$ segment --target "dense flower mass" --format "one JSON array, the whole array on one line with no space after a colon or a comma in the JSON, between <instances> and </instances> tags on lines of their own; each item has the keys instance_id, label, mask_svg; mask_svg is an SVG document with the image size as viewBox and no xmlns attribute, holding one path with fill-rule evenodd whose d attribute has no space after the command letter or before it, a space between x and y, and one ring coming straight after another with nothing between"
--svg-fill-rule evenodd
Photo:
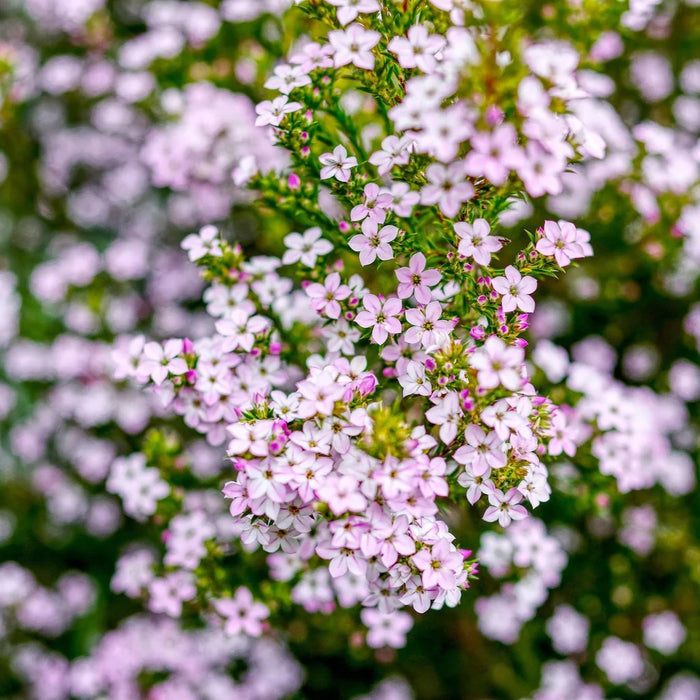
<instances>
[{"instance_id":1,"label":"dense flower mass","mask_svg":"<svg viewBox=\"0 0 700 700\"><path fill-rule=\"evenodd\" d=\"M634 697L689 700L700 697L697 494L700 307L696 301L700 268L700 70L696 2L551 3L531 6L515 0L118 0L10 1L0 11L0 514L0 696L46 698L284 698L532 697L539 699Z\"/></svg>"}]
</instances>

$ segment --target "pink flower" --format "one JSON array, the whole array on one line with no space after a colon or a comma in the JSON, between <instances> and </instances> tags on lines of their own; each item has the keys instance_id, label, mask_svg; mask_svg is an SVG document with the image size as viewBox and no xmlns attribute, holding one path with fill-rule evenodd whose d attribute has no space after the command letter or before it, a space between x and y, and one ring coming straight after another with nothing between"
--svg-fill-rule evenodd
<instances>
[{"instance_id":1,"label":"pink flower","mask_svg":"<svg viewBox=\"0 0 700 700\"><path fill-rule=\"evenodd\" d=\"M570 264L572 259L585 257L585 253L580 241L578 230L574 224L563 220L557 222L546 220L541 231L543 237L537 241L536 250L546 256L553 256L559 267L563 268Z\"/></svg>"},{"instance_id":2,"label":"pink flower","mask_svg":"<svg viewBox=\"0 0 700 700\"><path fill-rule=\"evenodd\" d=\"M327 276L323 285L319 283L312 283L305 289L306 293L311 299L311 307L318 312L324 314L329 318L336 319L340 318L341 308L339 302L349 297L352 291L347 285L341 284L341 279L339 273L335 272Z\"/></svg>"},{"instance_id":3,"label":"pink flower","mask_svg":"<svg viewBox=\"0 0 700 700\"><path fill-rule=\"evenodd\" d=\"M421 363L411 360L406 364L405 373L398 375L398 380L403 389L403 395L406 396L414 394L428 396L432 393L432 386L426 377L425 368Z\"/></svg>"},{"instance_id":4,"label":"pink flower","mask_svg":"<svg viewBox=\"0 0 700 700\"><path fill-rule=\"evenodd\" d=\"M404 267L400 268L396 271L396 275L400 283L397 289L397 294L399 298L404 299L409 297L413 294L417 302L421 304L426 304L430 302L432 298L432 294L429 288L435 285L440 281L442 276L440 272L436 270L425 270L426 263L426 259L423 253L417 253L411 257L408 267Z\"/></svg>"},{"instance_id":5,"label":"pink flower","mask_svg":"<svg viewBox=\"0 0 700 700\"><path fill-rule=\"evenodd\" d=\"M490 505L485 512L483 518L486 522L495 522L497 519L501 527L507 527L512 520L521 520L527 517L528 513L524 506L519 505L524 496L519 492L517 488L511 488L505 495L497 489L489 492L488 497Z\"/></svg>"},{"instance_id":6,"label":"pink flower","mask_svg":"<svg viewBox=\"0 0 700 700\"><path fill-rule=\"evenodd\" d=\"M459 222L454 224L454 229L460 239L458 248L458 252L466 257L472 257L476 263L486 266L490 264L491 259L491 255L501 249L503 244L497 237L489 235L491 229L489 224L484 218L478 218L471 224L464 222Z\"/></svg>"},{"instance_id":7,"label":"pink flower","mask_svg":"<svg viewBox=\"0 0 700 700\"><path fill-rule=\"evenodd\" d=\"M441 539L431 548L424 547L412 557L412 561L417 568L422 571L422 581L425 588L433 588L438 587L450 590L456 587L455 572L462 570L464 558L446 539Z\"/></svg>"},{"instance_id":8,"label":"pink flower","mask_svg":"<svg viewBox=\"0 0 700 700\"><path fill-rule=\"evenodd\" d=\"M352 168L358 165L356 157L348 157L346 147L339 145L330 153L324 153L318 158L322 165L320 176L321 180L329 179L334 177L341 182L348 182L350 178Z\"/></svg>"},{"instance_id":9,"label":"pink flower","mask_svg":"<svg viewBox=\"0 0 700 700\"><path fill-rule=\"evenodd\" d=\"M254 316L250 317L247 311L240 307L235 309L224 319L218 320L215 325L218 333L230 339L230 349L240 348L248 352L252 350L255 340L256 335L266 330L269 323L267 319L261 316Z\"/></svg>"},{"instance_id":10,"label":"pink flower","mask_svg":"<svg viewBox=\"0 0 700 700\"><path fill-rule=\"evenodd\" d=\"M171 339L162 344L155 342L146 343L143 349L145 360L140 369L148 373L155 384L160 385L167 378L168 374L179 375L184 374L189 370L185 359L179 356L183 351L183 344L181 340Z\"/></svg>"},{"instance_id":11,"label":"pink flower","mask_svg":"<svg viewBox=\"0 0 700 700\"><path fill-rule=\"evenodd\" d=\"M337 516L350 512L362 513L367 505L367 501L360 491L357 479L349 475L330 474L320 485L317 490L319 500L326 502L331 511Z\"/></svg>"},{"instance_id":12,"label":"pink flower","mask_svg":"<svg viewBox=\"0 0 700 700\"><path fill-rule=\"evenodd\" d=\"M508 177L510 170L515 169L521 165L524 157L523 150L517 145L517 137L514 127L510 124L503 124L491 132L479 132L472 136L471 141L472 149L465 158L465 170L467 174L476 177L484 177L496 186L504 185Z\"/></svg>"},{"instance_id":13,"label":"pink flower","mask_svg":"<svg viewBox=\"0 0 700 700\"><path fill-rule=\"evenodd\" d=\"M563 452L572 458L576 454L576 444L574 438L576 435L576 428L569 425L564 412L560 410L556 410L551 418L550 427L547 434L551 436L548 446L548 454L554 456L559 456Z\"/></svg>"},{"instance_id":14,"label":"pink flower","mask_svg":"<svg viewBox=\"0 0 700 700\"><path fill-rule=\"evenodd\" d=\"M538 142L532 140L527 143L525 156L522 162L517 168L517 172L529 194L533 197L540 197L546 194L559 195L563 189L561 176L565 169L567 162L565 157L551 152Z\"/></svg>"},{"instance_id":15,"label":"pink flower","mask_svg":"<svg viewBox=\"0 0 700 700\"><path fill-rule=\"evenodd\" d=\"M272 458L260 461L248 461L245 468L245 472L248 479L247 485L249 497L253 499L263 498L274 503L285 503L288 499L288 491L284 482L288 481L280 463Z\"/></svg>"},{"instance_id":16,"label":"pink flower","mask_svg":"<svg viewBox=\"0 0 700 700\"><path fill-rule=\"evenodd\" d=\"M332 47L327 44L321 45L315 42L312 42L305 45L301 51L290 58L291 63L301 65L302 69L305 73L309 73L316 69L328 68L333 66L333 61L331 57L333 51Z\"/></svg>"},{"instance_id":17,"label":"pink flower","mask_svg":"<svg viewBox=\"0 0 700 700\"><path fill-rule=\"evenodd\" d=\"M415 343L420 342L424 348L440 345L446 334L451 333L454 324L446 320L440 320L442 308L439 302L433 301L422 308L411 308L406 311L406 319L413 327L408 329L405 334L405 340L409 343Z\"/></svg>"},{"instance_id":18,"label":"pink flower","mask_svg":"<svg viewBox=\"0 0 700 700\"><path fill-rule=\"evenodd\" d=\"M390 205L392 201L392 197L390 193L381 191L378 185L374 183L368 183L364 189L364 203L357 205L351 210L351 221L360 221L367 217L378 224L384 223L386 216L386 210Z\"/></svg>"},{"instance_id":19,"label":"pink flower","mask_svg":"<svg viewBox=\"0 0 700 700\"><path fill-rule=\"evenodd\" d=\"M265 101L258 104L255 109L258 116L255 122L255 126L264 126L268 125L275 126L279 126L285 115L297 111L303 107L299 102L289 102L288 97L284 95L269 101Z\"/></svg>"},{"instance_id":20,"label":"pink flower","mask_svg":"<svg viewBox=\"0 0 700 700\"><path fill-rule=\"evenodd\" d=\"M292 264L297 262L301 262L301 264L311 268L315 266L317 257L325 255L331 251L333 247L331 243L321 237L322 233L320 227L313 227L301 234L295 232L287 235L284 239L284 243L287 248L282 259L283 265Z\"/></svg>"},{"instance_id":21,"label":"pink flower","mask_svg":"<svg viewBox=\"0 0 700 700\"><path fill-rule=\"evenodd\" d=\"M253 456L262 457L268 455L268 440L272 434L273 420L260 420L252 422L238 422L227 426L227 431L231 435L231 439L228 445L227 450L228 455L240 455L250 452Z\"/></svg>"},{"instance_id":22,"label":"pink flower","mask_svg":"<svg viewBox=\"0 0 700 700\"><path fill-rule=\"evenodd\" d=\"M373 70L375 63L375 59L372 50L378 43L381 37L379 32L364 29L360 24L353 24L344 30L336 30L328 33L328 40L334 51L334 64L336 68L352 63L356 67L367 70Z\"/></svg>"},{"instance_id":23,"label":"pink flower","mask_svg":"<svg viewBox=\"0 0 700 700\"><path fill-rule=\"evenodd\" d=\"M458 395L456 392L449 392L434 406L427 411L425 415L426 419L432 424L440 426L439 434L440 438L444 444L449 445L456 437L458 430L458 426L463 414Z\"/></svg>"},{"instance_id":24,"label":"pink flower","mask_svg":"<svg viewBox=\"0 0 700 700\"><path fill-rule=\"evenodd\" d=\"M317 414L324 416L329 416L333 413L336 401L340 400L345 392L344 387L336 382L334 378L327 373L321 373L298 383L297 388L300 395L299 406L297 410L299 417L307 419Z\"/></svg>"},{"instance_id":25,"label":"pink flower","mask_svg":"<svg viewBox=\"0 0 700 700\"><path fill-rule=\"evenodd\" d=\"M440 35L430 35L426 26L418 24L413 26L408 30L407 37L399 36L392 38L388 45L388 50L397 55L399 63L405 69L417 68L427 73L432 71L437 64L436 55L442 50L446 42L444 37Z\"/></svg>"},{"instance_id":26,"label":"pink flower","mask_svg":"<svg viewBox=\"0 0 700 700\"><path fill-rule=\"evenodd\" d=\"M363 233L353 236L348 243L349 247L353 250L359 253L360 262L364 266L371 264L377 257L381 260L388 260L393 258L393 251L389 243L397 237L399 229L394 225L384 226L379 230L377 222L370 219L365 219L362 224L362 229Z\"/></svg>"},{"instance_id":27,"label":"pink flower","mask_svg":"<svg viewBox=\"0 0 700 700\"><path fill-rule=\"evenodd\" d=\"M253 637L259 637L264 629L262 621L269 616L269 610L264 604L254 601L252 594L246 587L239 587L233 598L224 598L212 600L213 607L225 620L225 633L232 636L243 633Z\"/></svg>"},{"instance_id":28,"label":"pink flower","mask_svg":"<svg viewBox=\"0 0 700 700\"><path fill-rule=\"evenodd\" d=\"M148 604L149 610L155 613L163 613L176 618L182 615L182 603L195 597L196 591L192 573L180 570L166 574L164 578L155 578L149 583L148 590L150 599Z\"/></svg>"},{"instance_id":29,"label":"pink flower","mask_svg":"<svg viewBox=\"0 0 700 700\"><path fill-rule=\"evenodd\" d=\"M377 12L381 9L377 0L327 0L329 4L338 7L337 14L337 18L339 23L344 26L355 20L360 13L368 13Z\"/></svg>"},{"instance_id":30,"label":"pink flower","mask_svg":"<svg viewBox=\"0 0 700 700\"><path fill-rule=\"evenodd\" d=\"M432 205L437 204L443 214L451 218L458 214L463 203L471 199L475 193L473 185L466 180L463 163L459 161L446 166L435 164L428 166L426 173L428 184L421 189L421 203L425 205Z\"/></svg>"},{"instance_id":31,"label":"pink flower","mask_svg":"<svg viewBox=\"0 0 700 700\"><path fill-rule=\"evenodd\" d=\"M276 90L286 95L290 93L295 88L311 84L311 79L303 69L303 67L298 65L293 66L286 64L282 64L275 67L273 74L265 83L265 87L272 90Z\"/></svg>"},{"instance_id":32,"label":"pink flower","mask_svg":"<svg viewBox=\"0 0 700 700\"><path fill-rule=\"evenodd\" d=\"M407 613L398 611L382 612L376 609L366 608L361 611L361 620L369 629L367 636L367 645L373 648L380 648L384 646L395 648L402 648L406 643L406 635L413 625L412 617Z\"/></svg>"},{"instance_id":33,"label":"pink flower","mask_svg":"<svg viewBox=\"0 0 700 700\"><path fill-rule=\"evenodd\" d=\"M517 307L527 314L533 312L535 308L535 303L530 295L537 289L537 282L534 278L529 276L523 277L519 271L510 264L504 271L504 277L497 277L492 280L492 286L502 297L501 301L504 312L510 312L515 311Z\"/></svg>"},{"instance_id":34,"label":"pink flower","mask_svg":"<svg viewBox=\"0 0 700 700\"><path fill-rule=\"evenodd\" d=\"M386 516L373 522L371 535L363 535L361 542L361 548L365 556L373 556L378 553L384 566L390 568L397 562L399 555L406 556L414 554L416 550L416 545L415 541L408 531L409 521L406 515L400 515L391 520Z\"/></svg>"},{"instance_id":35,"label":"pink flower","mask_svg":"<svg viewBox=\"0 0 700 700\"><path fill-rule=\"evenodd\" d=\"M214 226L208 225L201 228L198 234L189 234L182 242L181 247L187 251L189 259L193 262L201 258L206 255L221 256L222 254L218 229Z\"/></svg>"},{"instance_id":36,"label":"pink flower","mask_svg":"<svg viewBox=\"0 0 700 700\"><path fill-rule=\"evenodd\" d=\"M397 317L402 312L402 305L400 300L396 298L391 298L382 302L376 295L366 294L363 300L365 310L358 313L355 320L358 325L364 328L373 327L372 340L378 344L382 344L386 341L389 334L394 335L401 332L401 323Z\"/></svg>"},{"instance_id":37,"label":"pink flower","mask_svg":"<svg viewBox=\"0 0 700 700\"><path fill-rule=\"evenodd\" d=\"M385 175L396 165L405 165L409 163L410 157L410 151L413 140L407 136L399 137L391 134L382 141L381 150L374 152L370 157L369 162L376 166L380 175Z\"/></svg>"},{"instance_id":38,"label":"pink flower","mask_svg":"<svg viewBox=\"0 0 700 700\"><path fill-rule=\"evenodd\" d=\"M400 182L396 182L391 185L390 193L392 197L391 209L399 217L405 218L410 216L415 205L420 202L420 194L410 189L410 186L406 183Z\"/></svg>"},{"instance_id":39,"label":"pink flower","mask_svg":"<svg viewBox=\"0 0 700 700\"><path fill-rule=\"evenodd\" d=\"M492 389L498 386L499 384L512 391L516 391L520 389L522 383L521 374L521 369L524 359L524 352L522 348L508 345L499 337L492 335L485 342L483 346L472 355L470 359L471 366L478 370L477 379L480 386L485 389Z\"/></svg>"},{"instance_id":40,"label":"pink flower","mask_svg":"<svg viewBox=\"0 0 700 700\"><path fill-rule=\"evenodd\" d=\"M454 458L459 464L471 466L471 470L475 477L482 477L489 473L491 469L501 468L507 465L507 457L503 450L504 444L493 430L487 434L480 426L471 423L465 430L465 437L468 443L460 448L454 453Z\"/></svg>"}]
</instances>

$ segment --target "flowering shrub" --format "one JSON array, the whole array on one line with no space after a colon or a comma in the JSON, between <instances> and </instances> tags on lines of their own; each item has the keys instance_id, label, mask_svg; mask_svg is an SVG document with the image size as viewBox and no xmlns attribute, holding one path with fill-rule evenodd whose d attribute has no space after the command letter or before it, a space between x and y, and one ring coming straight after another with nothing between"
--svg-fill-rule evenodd
<instances>
[{"instance_id":1,"label":"flowering shrub","mask_svg":"<svg viewBox=\"0 0 700 700\"><path fill-rule=\"evenodd\" d=\"M48 3L34 0L0 8L0 268L0 408L3 488L0 492L0 692L35 697L460 697L699 697L697 471L700 332L697 302L700 173L696 3L537 3L447 0L254 0Z\"/></svg>"}]
</instances>

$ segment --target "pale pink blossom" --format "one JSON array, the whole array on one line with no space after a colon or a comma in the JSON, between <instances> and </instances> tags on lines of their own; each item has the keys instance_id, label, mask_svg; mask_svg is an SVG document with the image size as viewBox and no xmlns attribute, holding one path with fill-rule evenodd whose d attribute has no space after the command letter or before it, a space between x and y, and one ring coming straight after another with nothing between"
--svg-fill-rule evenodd
<instances>
[{"instance_id":1,"label":"pale pink blossom","mask_svg":"<svg viewBox=\"0 0 700 700\"><path fill-rule=\"evenodd\" d=\"M257 117L255 123L256 126L263 126L270 125L275 127L280 125L285 115L295 112L302 108L301 104L297 102L289 102L288 97L285 94L270 101L264 101L255 106Z\"/></svg>"},{"instance_id":2,"label":"pale pink blossom","mask_svg":"<svg viewBox=\"0 0 700 700\"><path fill-rule=\"evenodd\" d=\"M471 143L472 149L465 158L465 172L474 177L484 177L495 185L499 186L505 183L511 170L518 168L521 164L524 157L523 150L517 143L517 137L514 127L510 124L504 124L489 132L478 132L471 137Z\"/></svg>"},{"instance_id":3,"label":"pale pink blossom","mask_svg":"<svg viewBox=\"0 0 700 700\"><path fill-rule=\"evenodd\" d=\"M321 180L329 179L334 177L341 182L348 182L350 178L352 168L358 165L356 157L349 157L346 148L339 144L331 153L324 153L318 158L322 165L320 176Z\"/></svg>"},{"instance_id":4,"label":"pale pink blossom","mask_svg":"<svg viewBox=\"0 0 700 700\"><path fill-rule=\"evenodd\" d=\"M180 356L183 351L183 344L181 340L173 339L166 341L164 345L154 342L146 343L143 349L144 361L139 369L148 373L155 384L160 385L167 378L168 374L179 375L185 374L188 370L188 365L184 358Z\"/></svg>"},{"instance_id":5,"label":"pale pink blossom","mask_svg":"<svg viewBox=\"0 0 700 700\"><path fill-rule=\"evenodd\" d=\"M255 602L249 588L239 587L233 598L223 598L212 600L213 608L225 619L224 629L227 635L245 634L254 637L259 637L263 631L263 622L269 615L269 610L263 603Z\"/></svg>"},{"instance_id":6,"label":"pale pink blossom","mask_svg":"<svg viewBox=\"0 0 700 700\"><path fill-rule=\"evenodd\" d=\"M337 18L339 23L344 26L355 20L360 13L364 14L377 12L381 9L378 0L327 0L328 3L337 7Z\"/></svg>"},{"instance_id":7,"label":"pale pink blossom","mask_svg":"<svg viewBox=\"0 0 700 700\"><path fill-rule=\"evenodd\" d=\"M377 31L364 29L360 24L352 24L344 30L336 30L328 32L328 40L334 51L334 67L340 67L351 63L358 68L371 71L375 65L375 58L371 50L379 43L381 36Z\"/></svg>"},{"instance_id":8,"label":"pale pink blossom","mask_svg":"<svg viewBox=\"0 0 700 700\"><path fill-rule=\"evenodd\" d=\"M537 242L536 248L542 255L555 257L556 264L563 268L569 265L572 259L585 257L585 253L580 241L580 236L579 232L574 224L563 220L557 222L546 220L541 230L542 236Z\"/></svg>"},{"instance_id":9,"label":"pale pink blossom","mask_svg":"<svg viewBox=\"0 0 700 700\"><path fill-rule=\"evenodd\" d=\"M427 73L432 71L437 64L436 56L446 44L444 36L429 33L425 25L418 24L409 28L406 37L396 35L388 44L388 50L396 54L400 65L406 69L417 68Z\"/></svg>"},{"instance_id":10,"label":"pale pink blossom","mask_svg":"<svg viewBox=\"0 0 700 700\"><path fill-rule=\"evenodd\" d=\"M454 224L454 229L460 239L458 252L466 257L471 257L476 263L486 266L490 264L492 254L503 248L503 243L498 237L489 235L491 230L489 222L482 218L477 218L473 223L459 222Z\"/></svg>"},{"instance_id":11,"label":"pale pink blossom","mask_svg":"<svg viewBox=\"0 0 700 700\"><path fill-rule=\"evenodd\" d=\"M362 222L362 233L354 236L349 240L348 244L351 249L359 253L360 263L364 266L371 264L378 258L381 260L388 260L393 258L393 251L389 243L398 236L399 230L396 226L390 225L384 226L379 230L377 222L369 218Z\"/></svg>"},{"instance_id":12,"label":"pale pink blossom","mask_svg":"<svg viewBox=\"0 0 700 700\"><path fill-rule=\"evenodd\" d=\"M528 513L524 506L519 505L523 499L523 495L519 492L517 488L512 488L505 494L498 490L489 491L488 497L490 505L485 512L483 518L486 522L493 522L498 521L501 527L506 527L510 524L512 520L521 520L527 517Z\"/></svg>"},{"instance_id":13,"label":"pale pink blossom","mask_svg":"<svg viewBox=\"0 0 700 700\"><path fill-rule=\"evenodd\" d=\"M457 392L448 392L443 398L438 400L437 404L424 413L426 418L432 424L440 426L439 433L440 438L444 444L450 444L456 438L458 430L458 426L463 416L463 412Z\"/></svg>"},{"instance_id":14,"label":"pale pink blossom","mask_svg":"<svg viewBox=\"0 0 700 700\"><path fill-rule=\"evenodd\" d=\"M284 254L282 261L284 265L301 262L301 264L311 268L315 266L318 257L328 254L333 248L332 244L328 241L322 238L322 231L317 226L309 229L302 234L296 233L291 233L284 237L284 242L287 249Z\"/></svg>"},{"instance_id":15,"label":"pale pink blossom","mask_svg":"<svg viewBox=\"0 0 700 700\"><path fill-rule=\"evenodd\" d=\"M392 199L391 195L387 192L380 190L379 186L374 183L368 183L364 189L364 199L363 203L355 206L351 211L351 221L360 221L367 218L367 217L378 224L384 223L386 216L386 210L390 206Z\"/></svg>"},{"instance_id":16,"label":"pale pink blossom","mask_svg":"<svg viewBox=\"0 0 700 700\"><path fill-rule=\"evenodd\" d=\"M465 430L465 436L467 443L458 449L453 456L458 463L464 465L469 465L475 477L483 477L489 474L492 469L497 469L506 466L508 460L504 450L504 443L493 430L487 434L478 424L469 424Z\"/></svg>"},{"instance_id":17,"label":"pale pink blossom","mask_svg":"<svg viewBox=\"0 0 700 700\"><path fill-rule=\"evenodd\" d=\"M320 484L317 490L319 499L327 503L332 512L338 516L342 515L348 512L363 512L367 504L366 499L359 490L357 480L353 477L349 475L342 476L337 474L331 474Z\"/></svg>"},{"instance_id":18,"label":"pale pink blossom","mask_svg":"<svg viewBox=\"0 0 700 700\"><path fill-rule=\"evenodd\" d=\"M512 391L519 390L523 382L521 375L521 369L524 359L524 351L520 347L508 345L498 336L491 335L479 349L470 357L470 365L478 371L477 380L480 386L485 389L492 389L498 386L499 384Z\"/></svg>"},{"instance_id":19,"label":"pale pink blossom","mask_svg":"<svg viewBox=\"0 0 700 700\"><path fill-rule=\"evenodd\" d=\"M425 367L421 363L411 360L406 365L404 373L398 376L398 380L403 389L403 395L406 396L414 394L428 396L432 393L432 387L429 381L426 377Z\"/></svg>"},{"instance_id":20,"label":"pale pink blossom","mask_svg":"<svg viewBox=\"0 0 700 700\"><path fill-rule=\"evenodd\" d=\"M315 310L325 315L329 318L336 319L340 318L341 308L339 302L348 298L352 292L350 288L346 285L341 283L341 279L339 273L335 272L326 277L324 284L316 283L312 283L305 289L306 293L311 299L311 307Z\"/></svg>"},{"instance_id":21,"label":"pale pink blossom","mask_svg":"<svg viewBox=\"0 0 700 700\"><path fill-rule=\"evenodd\" d=\"M420 343L426 349L436 345L441 345L453 328L453 324L449 321L440 319L442 308L440 302L432 301L424 307L408 309L405 314L406 320L412 327L405 332L405 340L409 343Z\"/></svg>"},{"instance_id":22,"label":"pale pink blossom","mask_svg":"<svg viewBox=\"0 0 700 700\"><path fill-rule=\"evenodd\" d=\"M410 159L410 151L413 141L411 138L405 135L400 137L395 135L391 135L383 139L381 146L381 150L374 152L370 157L369 162L376 166L380 175L385 175L396 165L405 165L409 163Z\"/></svg>"},{"instance_id":23,"label":"pale pink blossom","mask_svg":"<svg viewBox=\"0 0 700 700\"><path fill-rule=\"evenodd\" d=\"M218 229L214 226L208 225L201 228L198 234L189 234L182 242L181 247L187 251L189 259L193 262L198 260L206 255L211 255L217 257L222 254Z\"/></svg>"},{"instance_id":24,"label":"pale pink blossom","mask_svg":"<svg viewBox=\"0 0 700 700\"><path fill-rule=\"evenodd\" d=\"M402 305L400 299L392 298L383 301L373 294L366 294L363 300L364 310L359 313L355 320L358 325L364 328L372 328L372 340L378 344L383 344L390 334L395 335L401 332L401 322L397 317L402 313Z\"/></svg>"},{"instance_id":25,"label":"pale pink blossom","mask_svg":"<svg viewBox=\"0 0 700 700\"><path fill-rule=\"evenodd\" d=\"M535 307L535 303L530 295L537 289L537 282L535 278L528 276L523 277L519 271L513 266L509 265L505 269L503 277L497 277L492 280L492 286L501 296L501 302L504 312L510 312L514 311L518 308L526 313L530 313L534 311Z\"/></svg>"},{"instance_id":26,"label":"pale pink blossom","mask_svg":"<svg viewBox=\"0 0 700 700\"><path fill-rule=\"evenodd\" d=\"M430 302L432 298L430 287L434 286L439 283L442 277L441 273L437 270L426 270L426 259L423 253L416 253L411 258L409 262L409 266L400 268L396 271L396 275L399 281L397 292L399 298L404 299L413 295L418 303L422 304L426 304Z\"/></svg>"},{"instance_id":27,"label":"pale pink blossom","mask_svg":"<svg viewBox=\"0 0 700 700\"><path fill-rule=\"evenodd\" d=\"M464 203L474 197L475 193L473 185L466 180L463 163L459 161L446 166L435 163L429 166L426 171L428 182L421 190L421 203L425 205L432 205L437 204L443 214L451 218L457 215Z\"/></svg>"}]
</instances>

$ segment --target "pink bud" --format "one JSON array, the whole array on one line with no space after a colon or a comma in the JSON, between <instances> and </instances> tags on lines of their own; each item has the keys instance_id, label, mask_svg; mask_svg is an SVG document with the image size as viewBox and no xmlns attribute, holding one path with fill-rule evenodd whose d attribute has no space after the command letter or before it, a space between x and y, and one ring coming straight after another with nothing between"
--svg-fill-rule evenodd
<instances>
[{"instance_id":1,"label":"pink bud","mask_svg":"<svg viewBox=\"0 0 700 700\"><path fill-rule=\"evenodd\" d=\"M287 182L290 189L295 190L299 188L301 184L301 181L299 177L296 173L291 173L288 178Z\"/></svg>"},{"instance_id":2,"label":"pink bud","mask_svg":"<svg viewBox=\"0 0 700 700\"><path fill-rule=\"evenodd\" d=\"M359 390L362 397L365 397L374 392L377 385L377 381L375 376L371 373L365 375L360 381L359 386Z\"/></svg>"},{"instance_id":3,"label":"pink bud","mask_svg":"<svg viewBox=\"0 0 700 700\"><path fill-rule=\"evenodd\" d=\"M485 117L488 124L492 126L495 126L503 122L504 117L504 112L498 105L492 105L487 108Z\"/></svg>"},{"instance_id":4,"label":"pink bud","mask_svg":"<svg viewBox=\"0 0 700 700\"><path fill-rule=\"evenodd\" d=\"M183 339L183 348L182 350L183 354L190 354L192 353L194 349L192 341L188 338L187 337Z\"/></svg>"},{"instance_id":5,"label":"pink bud","mask_svg":"<svg viewBox=\"0 0 700 700\"><path fill-rule=\"evenodd\" d=\"M608 494L601 493L596 495L595 499L596 505L600 508L605 508L609 507L610 503L610 498Z\"/></svg>"}]
</instances>

